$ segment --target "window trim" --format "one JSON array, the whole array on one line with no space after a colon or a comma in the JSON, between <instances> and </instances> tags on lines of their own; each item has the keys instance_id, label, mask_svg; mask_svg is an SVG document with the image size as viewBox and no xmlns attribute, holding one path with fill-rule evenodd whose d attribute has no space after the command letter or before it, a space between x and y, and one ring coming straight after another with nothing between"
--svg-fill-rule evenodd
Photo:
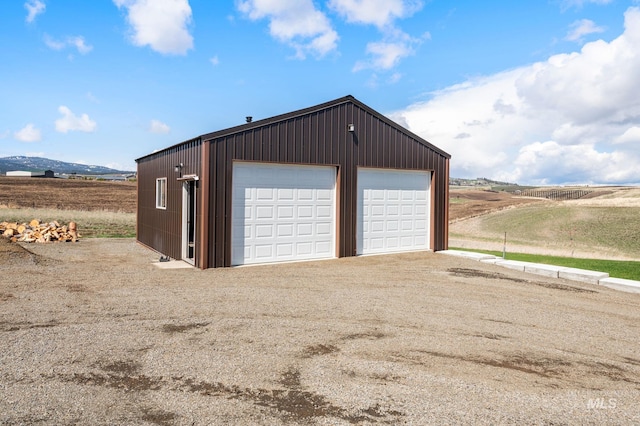
<instances>
[{"instance_id":1,"label":"window trim","mask_svg":"<svg viewBox=\"0 0 640 426\"><path fill-rule=\"evenodd\" d=\"M167 206L167 177L156 178L156 189L155 193L156 205L156 209L161 209L166 210Z\"/></svg>"}]
</instances>

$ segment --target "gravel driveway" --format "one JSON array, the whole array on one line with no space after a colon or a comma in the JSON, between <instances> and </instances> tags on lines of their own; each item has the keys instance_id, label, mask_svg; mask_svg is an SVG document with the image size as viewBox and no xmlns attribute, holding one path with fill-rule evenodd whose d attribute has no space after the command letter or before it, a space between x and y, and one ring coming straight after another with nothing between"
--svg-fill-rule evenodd
<instances>
[{"instance_id":1,"label":"gravel driveway","mask_svg":"<svg viewBox=\"0 0 640 426\"><path fill-rule=\"evenodd\" d=\"M640 296L585 284L530 275L474 261L426 252L210 270L185 269L163 270L152 265L160 256L129 239L111 240L85 239L78 243L30 245L27 252L0 243L0 261L0 424L145 424L168 425L249 424L428 424L432 423L521 424L640 424Z\"/></svg>"}]
</instances>

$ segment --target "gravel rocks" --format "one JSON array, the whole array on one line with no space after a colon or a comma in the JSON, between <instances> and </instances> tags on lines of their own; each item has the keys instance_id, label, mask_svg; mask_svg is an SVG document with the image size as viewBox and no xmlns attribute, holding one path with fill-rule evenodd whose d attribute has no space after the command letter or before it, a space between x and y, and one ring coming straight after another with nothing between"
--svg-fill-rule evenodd
<instances>
[{"instance_id":1,"label":"gravel rocks","mask_svg":"<svg viewBox=\"0 0 640 426\"><path fill-rule=\"evenodd\" d=\"M640 296L585 284L530 275L468 260L429 253L414 253L235 268L162 270L151 265L160 257L130 239L110 240L86 239L76 245L43 244L20 251L0 247L0 371L0 424L155 424L159 425L254 424L425 424L434 423L515 424L631 424L640 422L640 357L636 349L640 317ZM49 264L47 268L24 268L24 261Z\"/></svg>"}]
</instances>

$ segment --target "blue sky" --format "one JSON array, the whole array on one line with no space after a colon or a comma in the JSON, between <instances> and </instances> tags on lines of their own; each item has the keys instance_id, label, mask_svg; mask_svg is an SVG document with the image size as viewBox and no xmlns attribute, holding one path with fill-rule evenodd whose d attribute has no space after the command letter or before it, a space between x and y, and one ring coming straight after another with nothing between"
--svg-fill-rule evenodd
<instances>
[{"instance_id":1,"label":"blue sky","mask_svg":"<svg viewBox=\"0 0 640 426\"><path fill-rule=\"evenodd\" d=\"M587 183L592 184L640 183L640 97L637 92L640 72L640 3L636 0L439 1L401 0L248 0L230 1L190 0L13 0L0 3L0 156L27 155L134 170L136 158L201 134L244 123L244 117L266 118L350 94L452 154L452 177L485 177L527 184Z\"/></svg>"}]
</instances>

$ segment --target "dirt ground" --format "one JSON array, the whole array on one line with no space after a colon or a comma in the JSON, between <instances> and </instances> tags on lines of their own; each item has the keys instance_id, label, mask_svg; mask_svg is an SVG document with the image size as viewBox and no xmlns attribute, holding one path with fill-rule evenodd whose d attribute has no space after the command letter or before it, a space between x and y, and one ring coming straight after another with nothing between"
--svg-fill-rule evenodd
<instances>
[{"instance_id":1,"label":"dirt ground","mask_svg":"<svg viewBox=\"0 0 640 426\"><path fill-rule=\"evenodd\" d=\"M114 182L87 180L40 178L0 177L0 207L19 208L46 208L62 210L80 210L89 211L102 210L129 213L135 213L137 201L137 187L135 182Z\"/></svg>"},{"instance_id":2,"label":"dirt ground","mask_svg":"<svg viewBox=\"0 0 640 426\"><path fill-rule=\"evenodd\" d=\"M640 296L585 284L530 275L469 260L426 252L208 270L156 268L157 254L128 239L89 239L76 243L19 246L0 243L0 424L144 424L169 425L250 424L348 425L353 424L640 424L640 357L637 344L640 331Z\"/></svg>"},{"instance_id":3,"label":"dirt ground","mask_svg":"<svg viewBox=\"0 0 640 426\"><path fill-rule=\"evenodd\" d=\"M542 199L515 197L511 193L488 190L466 189L452 189L450 192L450 222L454 222L463 219L470 218L512 207L521 206L533 203L544 202Z\"/></svg>"}]
</instances>

